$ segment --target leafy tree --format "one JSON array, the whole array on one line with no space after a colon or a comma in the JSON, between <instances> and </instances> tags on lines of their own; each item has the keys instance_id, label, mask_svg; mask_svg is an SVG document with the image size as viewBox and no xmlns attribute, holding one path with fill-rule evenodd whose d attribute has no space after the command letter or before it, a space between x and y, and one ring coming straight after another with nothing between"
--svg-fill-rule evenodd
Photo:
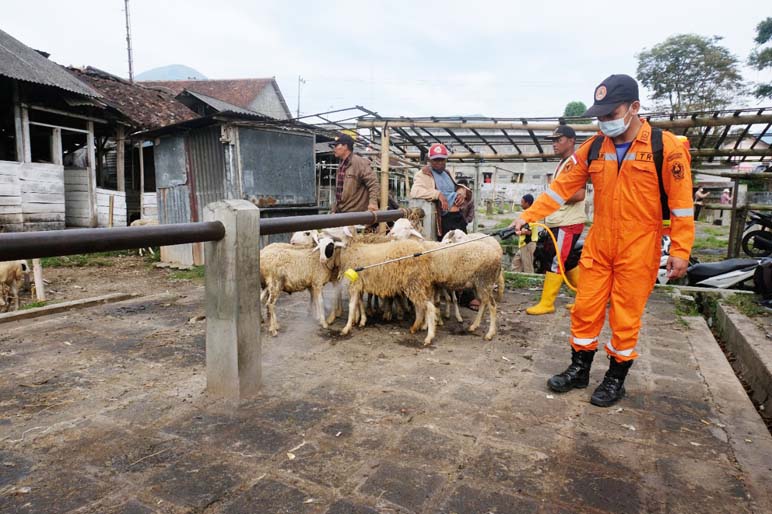
<instances>
[{"instance_id":1,"label":"leafy tree","mask_svg":"<svg viewBox=\"0 0 772 514\"><path fill-rule=\"evenodd\" d=\"M669 38L649 50L645 49L637 55L638 61L637 75L640 82L653 93L652 98L658 105L668 107L673 112L716 109L728 105L737 95L742 93L742 79L739 71L738 59L718 43L722 38L718 36L706 37L694 34L681 34Z\"/></svg>"},{"instance_id":2,"label":"leafy tree","mask_svg":"<svg viewBox=\"0 0 772 514\"><path fill-rule=\"evenodd\" d=\"M758 44L752 52L749 59L749 65L760 71L768 68L772 68L772 46L760 48L767 43L772 42L772 17L768 17L757 25L756 29L757 35L754 41ZM754 95L758 98L772 98L772 83L765 84L759 82L754 90Z\"/></svg>"},{"instance_id":3,"label":"leafy tree","mask_svg":"<svg viewBox=\"0 0 772 514\"><path fill-rule=\"evenodd\" d=\"M580 101L572 101L567 104L564 110L563 117L578 117L582 115L587 109L586 105ZM590 123L590 119L582 119L580 120L576 120L575 123L579 124L583 124Z\"/></svg>"}]
</instances>

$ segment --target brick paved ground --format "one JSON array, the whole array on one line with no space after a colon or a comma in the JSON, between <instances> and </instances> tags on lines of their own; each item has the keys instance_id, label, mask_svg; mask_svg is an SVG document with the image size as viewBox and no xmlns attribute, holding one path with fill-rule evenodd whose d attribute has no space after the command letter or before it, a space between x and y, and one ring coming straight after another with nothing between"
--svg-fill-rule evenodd
<instances>
[{"instance_id":1,"label":"brick paved ground","mask_svg":"<svg viewBox=\"0 0 772 514\"><path fill-rule=\"evenodd\" d=\"M627 381L628 398L609 410L589 405L590 389L556 396L546 391L546 378L567 366L568 315L563 308L554 316L528 317L521 311L534 300L534 292L509 292L503 304L499 336L489 343L462 331L454 321L445 323L432 349L418 348L420 337L407 334L408 323L376 324L339 338L340 320L327 332L309 321L307 295L286 296L280 303L281 333L264 341L264 390L257 399L234 405L208 398L204 392L204 322L188 323L189 318L203 313L201 288L193 288L175 302L161 296L5 326L0 337L0 513L178 513L187 512L363 514L377 512L451 513L578 512L640 513L677 512L770 512L768 480L772 473L772 440L757 417L701 320L679 321L668 298L656 296L648 304L640 358ZM592 373L597 384L607 366L601 357Z\"/></svg>"}]
</instances>

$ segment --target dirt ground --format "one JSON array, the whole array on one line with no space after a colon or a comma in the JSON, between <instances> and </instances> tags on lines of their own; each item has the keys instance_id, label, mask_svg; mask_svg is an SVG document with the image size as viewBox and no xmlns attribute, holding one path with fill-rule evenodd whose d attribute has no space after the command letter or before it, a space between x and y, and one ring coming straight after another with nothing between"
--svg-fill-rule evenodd
<instances>
[{"instance_id":1,"label":"dirt ground","mask_svg":"<svg viewBox=\"0 0 772 514\"><path fill-rule=\"evenodd\" d=\"M89 297L110 292L144 292L144 298L0 325L0 513L315 513L324 514L421 513L571 513L771 512L772 496L767 482L772 473L772 440L701 318L679 318L669 297L657 294L649 302L639 345L640 356L627 381L628 396L610 410L588 404L592 388L559 395L547 391L546 378L567 365L568 297L561 297L556 314L531 318L522 311L536 300L537 291L509 290L500 306L499 334L491 343L465 330L473 313L462 309L465 325L447 320L431 348L420 348L421 336L408 334L409 321L371 324L341 338L341 319L326 331L310 319L307 294L285 296L279 301L280 335L262 339L263 387L258 397L233 404L206 394L205 359L205 321L195 321L204 312L202 283L194 280L172 280L173 271L151 268L136 258L118 258L115 266L46 270L51 289ZM591 385L599 383L608 364L598 354Z\"/></svg>"}]
</instances>

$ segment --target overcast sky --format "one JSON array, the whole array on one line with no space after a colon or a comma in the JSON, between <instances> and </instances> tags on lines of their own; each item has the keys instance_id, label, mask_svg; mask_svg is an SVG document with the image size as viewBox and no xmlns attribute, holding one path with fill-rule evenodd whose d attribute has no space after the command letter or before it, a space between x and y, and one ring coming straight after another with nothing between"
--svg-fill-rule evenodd
<instances>
[{"instance_id":1,"label":"overcast sky","mask_svg":"<svg viewBox=\"0 0 772 514\"><path fill-rule=\"evenodd\" d=\"M595 85L611 73L636 74L636 54L679 32L724 36L723 44L744 62L752 48L757 23L772 13L772 3L755 0L652 1L648 2L508 1L376 1L130 0L135 73L170 64L187 64L210 78L254 78L275 76L293 113L297 105L298 74L308 81L299 92L302 115L360 104L389 116L467 115L506 116L558 116L569 101L580 100L590 105ZM0 27L29 46L49 52L52 60L67 65L90 65L124 77L128 76L123 0L4 0ZM749 81L772 80L772 73L760 73L743 66L744 77ZM738 106L760 106L755 99L745 98Z\"/></svg>"}]
</instances>

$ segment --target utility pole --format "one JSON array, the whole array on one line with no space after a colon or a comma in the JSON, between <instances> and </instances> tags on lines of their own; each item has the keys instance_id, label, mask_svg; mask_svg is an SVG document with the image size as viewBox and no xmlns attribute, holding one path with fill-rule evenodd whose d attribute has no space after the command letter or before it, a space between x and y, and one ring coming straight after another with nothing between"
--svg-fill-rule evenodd
<instances>
[{"instance_id":1,"label":"utility pole","mask_svg":"<svg viewBox=\"0 0 772 514\"><path fill-rule=\"evenodd\" d=\"M297 103L297 118L300 118L300 92L301 84L305 84L307 80L304 80L299 74L298 78L298 82Z\"/></svg>"},{"instance_id":2,"label":"utility pole","mask_svg":"<svg viewBox=\"0 0 772 514\"><path fill-rule=\"evenodd\" d=\"M129 76L129 80L132 84L134 82L133 71L133 66L132 47L131 42L130 23L129 4L129 0L124 0L125 4L126 35L128 55Z\"/></svg>"}]
</instances>

